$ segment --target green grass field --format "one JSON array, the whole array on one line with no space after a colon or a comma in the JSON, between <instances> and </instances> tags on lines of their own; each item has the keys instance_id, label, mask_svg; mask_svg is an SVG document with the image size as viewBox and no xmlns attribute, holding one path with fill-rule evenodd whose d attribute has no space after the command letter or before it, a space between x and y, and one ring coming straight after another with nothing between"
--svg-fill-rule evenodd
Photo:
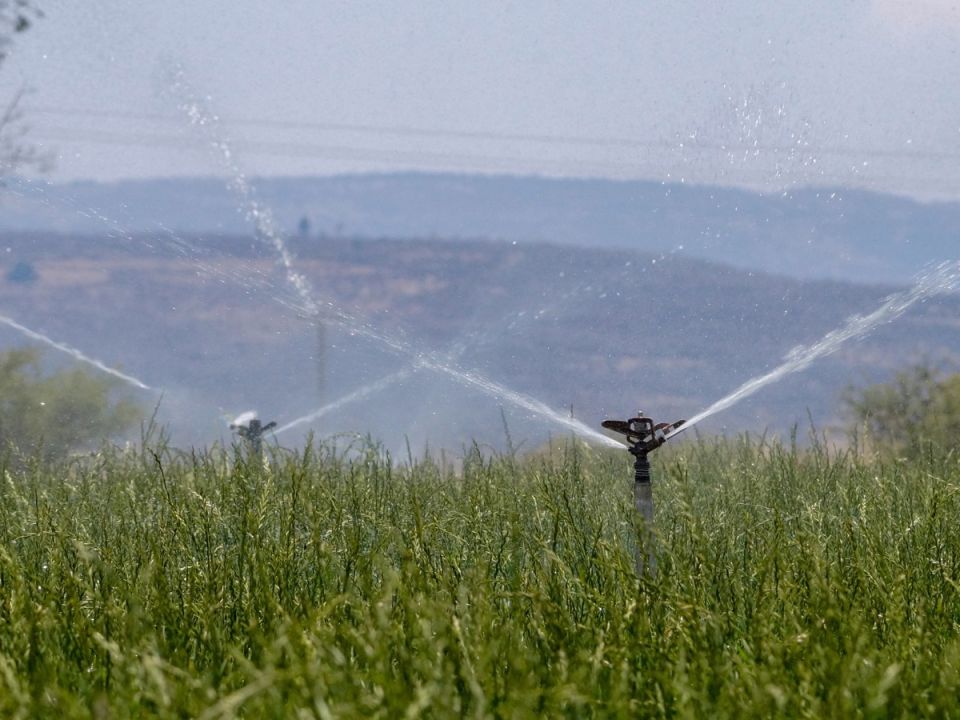
<instances>
[{"instance_id":1,"label":"green grass field","mask_svg":"<svg viewBox=\"0 0 960 720\"><path fill-rule=\"evenodd\" d=\"M933 452L917 462L867 460L818 448L799 450L744 441L687 442L654 455L659 567L655 577L636 577L633 548L641 534L632 506L630 455L566 449L525 460L470 458L456 475L430 462L394 468L376 447L272 454L267 465L225 450L190 455L167 450L106 454L61 467L8 465L0 485L0 718L248 717L252 718L405 717L948 717L960 714L960 467L955 456Z\"/></svg>"}]
</instances>

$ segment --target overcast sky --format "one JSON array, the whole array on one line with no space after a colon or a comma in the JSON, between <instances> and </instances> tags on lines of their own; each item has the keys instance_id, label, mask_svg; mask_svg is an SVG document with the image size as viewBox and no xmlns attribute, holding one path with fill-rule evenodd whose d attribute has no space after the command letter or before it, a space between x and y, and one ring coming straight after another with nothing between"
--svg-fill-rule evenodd
<instances>
[{"instance_id":1,"label":"overcast sky","mask_svg":"<svg viewBox=\"0 0 960 720\"><path fill-rule=\"evenodd\" d=\"M217 174L218 164L180 114L166 79L176 67L216 113L240 163L251 174L288 175L411 169L670 179L776 187L815 182L873 187L922 196L960 197L960 56L960 4L950 0L775 3L639 2L362 2L210 0L149 2L126 0L77 2L38 0L47 17L18 39L13 56L0 72L0 100L24 84L33 90L24 104L34 138L59 152L53 179Z\"/></svg>"}]
</instances>

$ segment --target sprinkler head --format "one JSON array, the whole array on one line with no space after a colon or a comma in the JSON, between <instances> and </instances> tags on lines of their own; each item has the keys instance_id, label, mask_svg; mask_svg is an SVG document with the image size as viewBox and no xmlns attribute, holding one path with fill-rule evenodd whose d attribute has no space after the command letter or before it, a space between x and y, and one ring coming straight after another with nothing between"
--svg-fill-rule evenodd
<instances>
[{"instance_id":1,"label":"sprinkler head","mask_svg":"<svg viewBox=\"0 0 960 720\"><path fill-rule=\"evenodd\" d=\"M241 438L249 443L250 447L255 454L259 455L262 447L262 438L267 432L276 427L277 423L272 421L264 425L252 410L236 418L234 422L230 424L230 429L235 431Z\"/></svg>"},{"instance_id":2,"label":"sprinkler head","mask_svg":"<svg viewBox=\"0 0 960 720\"><path fill-rule=\"evenodd\" d=\"M665 443L668 436L684 424L686 420L681 420L671 423L656 423L639 411L637 416L624 421L616 420L607 420L602 422L602 427L625 435L631 453L638 456L645 455Z\"/></svg>"}]
</instances>

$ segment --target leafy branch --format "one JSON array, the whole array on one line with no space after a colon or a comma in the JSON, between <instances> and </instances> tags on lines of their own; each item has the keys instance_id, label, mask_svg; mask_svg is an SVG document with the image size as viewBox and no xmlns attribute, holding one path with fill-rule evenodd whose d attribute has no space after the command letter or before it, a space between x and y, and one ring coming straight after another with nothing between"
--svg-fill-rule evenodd
<instances>
[{"instance_id":1,"label":"leafy branch","mask_svg":"<svg viewBox=\"0 0 960 720\"><path fill-rule=\"evenodd\" d=\"M29 167L41 172L49 169L53 159L26 139L28 128L24 122L21 101L26 92L26 88L20 87L9 100L0 107L0 176L12 173L19 169ZM35 21L43 17L43 12L29 0L0 0L0 68L8 57L15 36L28 30Z\"/></svg>"}]
</instances>

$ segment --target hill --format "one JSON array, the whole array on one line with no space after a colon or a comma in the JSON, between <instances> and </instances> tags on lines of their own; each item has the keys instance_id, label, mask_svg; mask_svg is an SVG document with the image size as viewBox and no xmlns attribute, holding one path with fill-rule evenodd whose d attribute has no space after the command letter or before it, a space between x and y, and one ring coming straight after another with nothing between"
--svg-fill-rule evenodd
<instances>
[{"instance_id":1,"label":"hill","mask_svg":"<svg viewBox=\"0 0 960 720\"><path fill-rule=\"evenodd\" d=\"M310 178L276 178L255 180L256 190L285 230L294 234L305 218L314 237L433 237L453 240L475 238L622 249L711 260L746 269L808 279L905 283L928 262L956 257L960 243L960 203L924 204L892 195L837 189L801 189L782 195L764 195L742 190L636 181L430 174L390 174ZM109 184L82 182L59 185L14 184L1 198L0 230L34 230L89 234L156 232L165 227L184 234L241 234L249 232L248 222L220 178L129 181Z\"/></svg>"},{"instance_id":2,"label":"hill","mask_svg":"<svg viewBox=\"0 0 960 720\"><path fill-rule=\"evenodd\" d=\"M516 441L536 442L566 430L455 379L472 371L575 415L591 425L641 409L660 417L688 417L752 376L771 368L796 344L813 342L853 313L872 311L891 287L797 280L743 271L679 256L662 258L639 252L471 241L338 239L305 239L294 243L296 269L309 279L323 311L325 333L318 333L265 244L243 237L192 238L157 235L116 238L7 233L0 236L4 277L19 264L33 268L34 282L0 281L0 313L80 349L164 391L143 397L146 403L160 402L161 414L180 442L202 444L227 433L221 415L254 408L282 424L366 388L357 402L344 402L312 424L304 424L281 439L294 445L311 426L324 434L341 431L373 432L399 450L405 441L456 448L471 438L502 447L504 440L501 405ZM960 301L940 297L802 373L717 416L705 430L784 430L811 415L820 426L836 423L838 394L849 382L880 379L922 357L951 361L960 356ZM0 334L2 346L23 344L23 337L6 328ZM424 366L442 362L455 369L439 374Z\"/></svg>"}]
</instances>

